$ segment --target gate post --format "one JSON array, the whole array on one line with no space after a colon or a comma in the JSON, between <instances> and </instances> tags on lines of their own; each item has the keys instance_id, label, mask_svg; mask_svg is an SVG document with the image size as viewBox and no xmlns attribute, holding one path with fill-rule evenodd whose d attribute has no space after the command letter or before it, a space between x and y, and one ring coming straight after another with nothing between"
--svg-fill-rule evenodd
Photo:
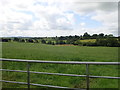
<instances>
[{"instance_id":1,"label":"gate post","mask_svg":"<svg viewBox=\"0 0 120 90\"><path fill-rule=\"evenodd\" d=\"M28 90L30 90L30 71L29 73L30 65L28 61L27 63L27 80Z\"/></svg>"},{"instance_id":2,"label":"gate post","mask_svg":"<svg viewBox=\"0 0 120 90\"><path fill-rule=\"evenodd\" d=\"M89 64L86 64L86 82L87 90L89 90Z\"/></svg>"}]
</instances>

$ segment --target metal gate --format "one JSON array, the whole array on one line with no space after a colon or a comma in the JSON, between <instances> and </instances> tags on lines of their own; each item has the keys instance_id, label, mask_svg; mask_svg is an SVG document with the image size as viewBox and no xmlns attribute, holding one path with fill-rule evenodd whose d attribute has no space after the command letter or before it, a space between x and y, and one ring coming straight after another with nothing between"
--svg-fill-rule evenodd
<instances>
[{"instance_id":1,"label":"metal gate","mask_svg":"<svg viewBox=\"0 0 120 90\"><path fill-rule=\"evenodd\" d=\"M85 89L89 90L89 78L100 78L115 79L120 79L120 77L103 76L92 76L88 73L90 73L89 70L89 66L92 65L120 65L120 62L84 62L70 61L50 61L36 60L29 60L15 59L7 59L1 58L0 61L7 61L22 62L26 62L27 64L27 71L17 70L0 69L0 70L4 71L19 72L23 72L27 73L27 82L20 82L10 81L4 80L0 80L2 82L7 82L12 83L25 84L29 87L27 88L30 89L30 85L41 86L56 88L71 89L68 87L55 86L49 85L44 85L40 84L30 83L30 73L42 74L53 75L66 76L81 77L86 77L86 86L87 88ZM30 63L41 63L56 64L75 64L79 65L77 64L82 64L86 65L86 75L82 75L70 74L56 73L41 72L30 71L29 68L30 70Z\"/></svg>"}]
</instances>

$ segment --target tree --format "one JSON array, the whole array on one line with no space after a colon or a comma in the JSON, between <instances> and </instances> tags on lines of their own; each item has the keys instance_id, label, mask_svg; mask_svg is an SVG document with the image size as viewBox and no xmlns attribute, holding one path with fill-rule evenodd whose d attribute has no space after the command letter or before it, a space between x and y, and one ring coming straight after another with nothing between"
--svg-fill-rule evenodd
<instances>
[{"instance_id":1,"label":"tree","mask_svg":"<svg viewBox=\"0 0 120 90\"><path fill-rule=\"evenodd\" d=\"M0 41L4 42L8 42L12 40L11 39L3 38L2 37Z\"/></svg>"},{"instance_id":2,"label":"tree","mask_svg":"<svg viewBox=\"0 0 120 90\"><path fill-rule=\"evenodd\" d=\"M103 38L97 38L96 41L97 46L107 46L107 40Z\"/></svg>"},{"instance_id":3,"label":"tree","mask_svg":"<svg viewBox=\"0 0 120 90\"><path fill-rule=\"evenodd\" d=\"M60 35L59 40L65 40L66 38L62 36L61 37Z\"/></svg>"},{"instance_id":4,"label":"tree","mask_svg":"<svg viewBox=\"0 0 120 90\"><path fill-rule=\"evenodd\" d=\"M115 38L107 38L107 46L114 47L120 46L119 45L119 43L117 39Z\"/></svg>"},{"instance_id":5,"label":"tree","mask_svg":"<svg viewBox=\"0 0 120 90\"><path fill-rule=\"evenodd\" d=\"M62 40L56 40L56 44L66 44L66 42Z\"/></svg>"},{"instance_id":6,"label":"tree","mask_svg":"<svg viewBox=\"0 0 120 90\"><path fill-rule=\"evenodd\" d=\"M21 42L25 42L25 39L20 39L19 41Z\"/></svg>"},{"instance_id":7,"label":"tree","mask_svg":"<svg viewBox=\"0 0 120 90\"><path fill-rule=\"evenodd\" d=\"M74 42L73 45L81 45L83 44L79 41L81 40L78 40Z\"/></svg>"},{"instance_id":8,"label":"tree","mask_svg":"<svg viewBox=\"0 0 120 90\"><path fill-rule=\"evenodd\" d=\"M118 40L120 43L120 37L119 35Z\"/></svg>"},{"instance_id":9,"label":"tree","mask_svg":"<svg viewBox=\"0 0 120 90\"><path fill-rule=\"evenodd\" d=\"M36 39L34 39L35 44L36 43L38 43L40 42Z\"/></svg>"},{"instance_id":10,"label":"tree","mask_svg":"<svg viewBox=\"0 0 120 90\"><path fill-rule=\"evenodd\" d=\"M34 42L33 39L28 39L28 42L33 43Z\"/></svg>"},{"instance_id":11,"label":"tree","mask_svg":"<svg viewBox=\"0 0 120 90\"><path fill-rule=\"evenodd\" d=\"M92 37L94 39L95 39L99 36L97 34L93 34Z\"/></svg>"},{"instance_id":12,"label":"tree","mask_svg":"<svg viewBox=\"0 0 120 90\"><path fill-rule=\"evenodd\" d=\"M91 35L90 37L90 33L89 35L86 31L83 36L84 39L90 39Z\"/></svg>"},{"instance_id":13,"label":"tree","mask_svg":"<svg viewBox=\"0 0 120 90\"><path fill-rule=\"evenodd\" d=\"M109 38L100 38L96 40L96 44L99 46L103 46L116 47L120 46L120 45L117 39L116 38L112 38L108 37Z\"/></svg>"},{"instance_id":14,"label":"tree","mask_svg":"<svg viewBox=\"0 0 120 90\"><path fill-rule=\"evenodd\" d=\"M103 32L102 34L101 32L98 36L100 37L98 38L103 38L104 36Z\"/></svg>"},{"instance_id":15,"label":"tree","mask_svg":"<svg viewBox=\"0 0 120 90\"><path fill-rule=\"evenodd\" d=\"M46 42L43 38L41 41L41 43L46 44Z\"/></svg>"},{"instance_id":16,"label":"tree","mask_svg":"<svg viewBox=\"0 0 120 90\"><path fill-rule=\"evenodd\" d=\"M59 44L65 44L65 43L62 39L61 41L60 39Z\"/></svg>"},{"instance_id":17,"label":"tree","mask_svg":"<svg viewBox=\"0 0 120 90\"><path fill-rule=\"evenodd\" d=\"M52 45L55 45L54 41L53 43L52 41Z\"/></svg>"},{"instance_id":18,"label":"tree","mask_svg":"<svg viewBox=\"0 0 120 90\"><path fill-rule=\"evenodd\" d=\"M76 35L74 37L75 39L79 39L80 37Z\"/></svg>"},{"instance_id":19,"label":"tree","mask_svg":"<svg viewBox=\"0 0 120 90\"><path fill-rule=\"evenodd\" d=\"M19 43L20 38L14 37L13 41L18 41Z\"/></svg>"},{"instance_id":20,"label":"tree","mask_svg":"<svg viewBox=\"0 0 120 90\"><path fill-rule=\"evenodd\" d=\"M114 37L113 34L108 34L110 35L105 35L105 38L112 37Z\"/></svg>"},{"instance_id":21,"label":"tree","mask_svg":"<svg viewBox=\"0 0 120 90\"><path fill-rule=\"evenodd\" d=\"M81 34L80 37L81 41L83 38L83 36Z\"/></svg>"},{"instance_id":22,"label":"tree","mask_svg":"<svg viewBox=\"0 0 120 90\"><path fill-rule=\"evenodd\" d=\"M52 42L50 41L48 41L47 44L52 44Z\"/></svg>"},{"instance_id":23,"label":"tree","mask_svg":"<svg viewBox=\"0 0 120 90\"><path fill-rule=\"evenodd\" d=\"M75 41L72 39L70 39L65 42L68 44L74 44Z\"/></svg>"},{"instance_id":24,"label":"tree","mask_svg":"<svg viewBox=\"0 0 120 90\"><path fill-rule=\"evenodd\" d=\"M109 34L108 37L114 37L113 34Z\"/></svg>"},{"instance_id":25,"label":"tree","mask_svg":"<svg viewBox=\"0 0 120 90\"><path fill-rule=\"evenodd\" d=\"M72 38L71 34L69 37L68 35L68 39L72 39Z\"/></svg>"}]
</instances>

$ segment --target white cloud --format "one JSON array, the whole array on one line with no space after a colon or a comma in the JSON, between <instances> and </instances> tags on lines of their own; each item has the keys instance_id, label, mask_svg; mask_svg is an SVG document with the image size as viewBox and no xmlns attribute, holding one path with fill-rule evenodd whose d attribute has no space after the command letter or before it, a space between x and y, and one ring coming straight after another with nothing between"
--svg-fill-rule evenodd
<instances>
[{"instance_id":1,"label":"white cloud","mask_svg":"<svg viewBox=\"0 0 120 90\"><path fill-rule=\"evenodd\" d=\"M87 25L83 22L79 24L81 25L79 26L83 26Z\"/></svg>"},{"instance_id":2,"label":"white cloud","mask_svg":"<svg viewBox=\"0 0 120 90\"><path fill-rule=\"evenodd\" d=\"M33 29L35 30L39 30L50 29L49 25L47 21L48 20L46 20L42 18L42 19L39 20L34 22L33 25Z\"/></svg>"},{"instance_id":3,"label":"white cloud","mask_svg":"<svg viewBox=\"0 0 120 90\"><path fill-rule=\"evenodd\" d=\"M98 11L96 16L93 16L92 19L102 22L106 23L111 22L109 23L116 22L118 19L118 11L110 12L106 12Z\"/></svg>"},{"instance_id":4,"label":"white cloud","mask_svg":"<svg viewBox=\"0 0 120 90\"><path fill-rule=\"evenodd\" d=\"M116 35L117 35L118 27L118 11L110 12L103 12L99 11L101 12L98 11L96 16L94 16L91 18L100 22L102 22L104 30L106 30L103 32L107 31L106 32L112 33Z\"/></svg>"},{"instance_id":5,"label":"white cloud","mask_svg":"<svg viewBox=\"0 0 120 90\"><path fill-rule=\"evenodd\" d=\"M80 34L84 32L85 32L85 30L91 33L96 33L100 32L111 33L116 34L117 28L118 13L117 12L117 3L102 3L89 3L85 1L87 3L80 2L81 0L36 0L0 0L0 17L3 17L1 18L0 19L0 30L2 30L1 33L3 33L3 36L16 36L14 35L23 36L47 36L65 35L74 34ZM91 19L102 23L104 27L91 29L89 28L84 28L84 26L88 27L87 26L85 22L79 23L80 27L76 29L75 14L78 14L84 16L90 16Z\"/></svg>"},{"instance_id":6,"label":"white cloud","mask_svg":"<svg viewBox=\"0 0 120 90\"><path fill-rule=\"evenodd\" d=\"M78 2L71 3L71 5L69 7L70 9L77 13L81 15L88 15L92 13L97 13L97 11L110 12L112 12L113 10L113 12L117 10L118 8L118 3L116 2L79 2L79 0L78 1ZM72 8L71 6L72 4Z\"/></svg>"},{"instance_id":7,"label":"white cloud","mask_svg":"<svg viewBox=\"0 0 120 90\"><path fill-rule=\"evenodd\" d=\"M87 32L92 33L90 34L95 33L102 33L100 32L108 34L111 33L115 35L118 35L118 3L116 2L104 2L90 3L91 2L83 3L79 2L77 3L71 3L75 6L72 8L71 9L77 13L78 14L79 14L84 17L85 16L90 16L92 20L98 21L98 22L102 23L102 27L96 28L91 28L93 29L89 28L86 28ZM80 25L81 27L81 24Z\"/></svg>"}]
</instances>

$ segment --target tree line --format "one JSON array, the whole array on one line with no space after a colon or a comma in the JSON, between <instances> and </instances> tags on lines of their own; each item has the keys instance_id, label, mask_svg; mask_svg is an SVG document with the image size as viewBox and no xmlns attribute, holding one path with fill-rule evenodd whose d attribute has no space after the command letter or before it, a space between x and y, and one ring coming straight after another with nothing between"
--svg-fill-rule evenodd
<instances>
[{"instance_id":1,"label":"tree line","mask_svg":"<svg viewBox=\"0 0 120 90\"><path fill-rule=\"evenodd\" d=\"M98 34L95 34L91 35L86 32L85 31L84 35L80 35L79 37L78 35L70 36L72 35L68 36L64 36L56 37L58 36L54 37L40 37L26 38L22 38L14 37L13 39L9 38L1 38L0 41L5 42L10 42L12 41L17 42L21 42L36 43L40 43L44 44L57 45L69 44L83 46L104 46L115 47L119 47L120 45L120 37L114 37L112 34L106 35L102 33ZM86 40L88 39L92 39L90 40L95 39L97 40L94 42L88 42L90 41L86 42L82 42L79 40Z\"/></svg>"},{"instance_id":2,"label":"tree line","mask_svg":"<svg viewBox=\"0 0 120 90\"><path fill-rule=\"evenodd\" d=\"M40 42L36 39L30 39L32 38L27 39L15 37L13 39L9 38L1 38L0 41L3 42L13 42L11 41L16 42L25 42L34 43L38 43Z\"/></svg>"}]
</instances>

